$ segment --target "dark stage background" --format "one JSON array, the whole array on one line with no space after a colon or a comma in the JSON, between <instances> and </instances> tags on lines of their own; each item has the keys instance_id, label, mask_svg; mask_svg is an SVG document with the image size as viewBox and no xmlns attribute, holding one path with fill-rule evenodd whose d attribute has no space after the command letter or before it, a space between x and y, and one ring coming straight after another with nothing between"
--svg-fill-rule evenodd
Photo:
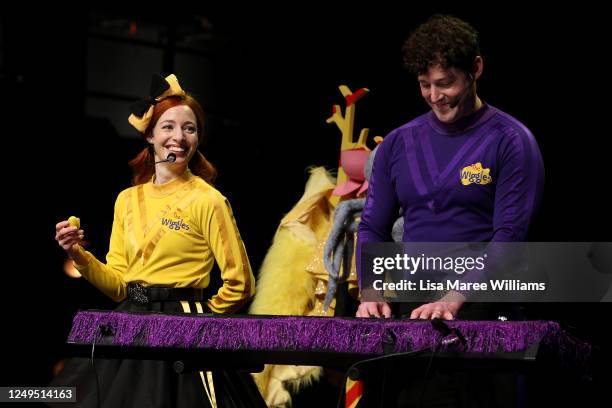
<instances>
[{"instance_id":1,"label":"dark stage background","mask_svg":"<svg viewBox=\"0 0 612 408\"><path fill-rule=\"evenodd\" d=\"M44 385L50 380L53 365L62 357L61 347L77 308L112 308L114 304L83 280L69 279L62 271L64 254L54 241L54 223L73 214L81 217L91 251L103 259L107 249L115 195L131 183L127 161L144 146L127 124L128 103L147 94L151 72L176 73L183 87L200 97L208 113L208 137L202 150L220 171L217 186L230 200L254 270L258 270L280 219L301 196L309 165L337 166L341 137L336 127L325 123L333 103L343 104L338 85L372 90L357 106L356 134L361 127L370 127L370 135L383 135L426 110L415 81L401 66L401 44L410 31L435 12L451 13L472 23L481 33L485 72L478 89L482 99L520 119L535 135L545 160L546 186L543 205L532 230L532 241L611 241L609 200L609 84L607 27L600 21L603 11L594 9L552 8L545 11L489 5L486 10L474 7L369 7L344 14L325 7L287 5L272 9L237 6L232 12L192 6L182 11L73 10L65 14L56 9L2 12L0 23L0 52L4 178L3 286L2 385ZM611 307L607 304L566 304L548 308L546 317L559 320L598 346L605 345Z\"/></svg>"}]
</instances>

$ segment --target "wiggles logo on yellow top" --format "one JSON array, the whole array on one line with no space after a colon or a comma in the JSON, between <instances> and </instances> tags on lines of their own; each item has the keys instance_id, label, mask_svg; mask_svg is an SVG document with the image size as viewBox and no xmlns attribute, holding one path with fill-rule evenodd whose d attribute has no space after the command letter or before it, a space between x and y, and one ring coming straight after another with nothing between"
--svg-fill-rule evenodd
<instances>
[{"instance_id":1,"label":"wiggles logo on yellow top","mask_svg":"<svg viewBox=\"0 0 612 408\"><path fill-rule=\"evenodd\" d=\"M489 174L491 169L487 168L484 168L480 162L464 167L461 171L461 182L463 185L476 184L484 185L488 184L492 182L492 178Z\"/></svg>"}]
</instances>

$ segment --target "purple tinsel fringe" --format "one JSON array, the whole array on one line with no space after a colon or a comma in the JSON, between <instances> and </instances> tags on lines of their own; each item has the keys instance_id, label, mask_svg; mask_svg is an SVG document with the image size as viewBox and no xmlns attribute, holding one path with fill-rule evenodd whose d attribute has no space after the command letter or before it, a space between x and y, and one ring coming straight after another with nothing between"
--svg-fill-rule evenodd
<instances>
[{"instance_id":1,"label":"purple tinsel fringe","mask_svg":"<svg viewBox=\"0 0 612 408\"><path fill-rule=\"evenodd\" d=\"M511 352L524 350L539 342L555 350L564 361L583 366L590 354L591 346L574 338L564 331L557 323L549 321L447 321L448 327L459 329L468 342L465 346L451 345L441 342L441 334L434 329L429 321L313 317L269 316L238 316L224 317L214 316L145 314L124 312L94 311L80 311L74 318L68 341L72 343L90 343L101 340L100 325L109 328L114 332L113 345L135 345L151 347L199 348L225 350L279 350L322 351L382 355L384 342L390 337L395 339L394 352L425 349L440 344L439 348L475 353Z\"/></svg>"}]
</instances>

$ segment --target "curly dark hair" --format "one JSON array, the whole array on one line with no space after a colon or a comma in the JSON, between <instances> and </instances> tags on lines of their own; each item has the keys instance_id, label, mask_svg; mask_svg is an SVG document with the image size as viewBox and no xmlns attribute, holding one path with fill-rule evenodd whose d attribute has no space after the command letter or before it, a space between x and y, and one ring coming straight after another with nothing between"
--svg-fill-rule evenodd
<instances>
[{"instance_id":1,"label":"curly dark hair","mask_svg":"<svg viewBox=\"0 0 612 408\"><path fill-rule=\"evenodd\" d=\"M420 75L426 73L430 67L439 65L444 69L454 67L468 73L472 72L475 58L480 54L478 33L470 24L455 17L447 15L435 15L410 34L402 47L404 66L415 75Z\"/></svg>"}]
</instances>

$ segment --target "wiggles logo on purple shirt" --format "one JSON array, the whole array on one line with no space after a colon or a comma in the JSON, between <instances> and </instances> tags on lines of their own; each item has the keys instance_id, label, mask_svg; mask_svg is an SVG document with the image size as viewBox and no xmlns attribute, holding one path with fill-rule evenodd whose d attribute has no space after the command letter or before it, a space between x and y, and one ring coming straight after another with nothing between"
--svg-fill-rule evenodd
<instances>
[{"instance_id":1,"label":"wiggles logo on purple shirt","mask_svg":"<svg viewBox=\"0 0 612 408\"><path fill-rule=\"evenodd\" d=\"M492 182L492 178L489 173L490 173L490 168L484 168L480 162L467 166L462 169L460 173L461 179L461 183L466 186L472 184L472 183L477 184L484 185L488 184Z\"/></svg>"}]
</instances>

